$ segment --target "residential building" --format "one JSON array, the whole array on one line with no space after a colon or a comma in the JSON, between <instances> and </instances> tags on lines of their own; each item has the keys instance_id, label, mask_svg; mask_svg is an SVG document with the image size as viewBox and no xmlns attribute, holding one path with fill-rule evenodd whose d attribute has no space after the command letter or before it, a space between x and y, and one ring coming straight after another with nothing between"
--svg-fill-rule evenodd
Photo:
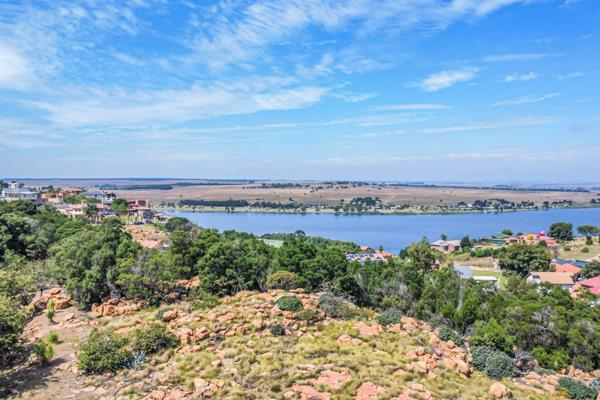
<instances>
[{"instance_id":1,"label":"residential building","mask_svg":"<svg viewBox=\"0 0 600 400\"><path fill-rule=\"evenodd\" d=\"M573 288L574 284L573 278L571 274L563 272L532 272L526 277L527 282L538 284L547 283L556 286L558 286L569 291Z\"/></svg>"},{"instance_id":2,"label":"residential building","mask_svg":"<svg viewBox=\"0 0 600 400\"><path fill-rule=\"evenodd\" d=\"M89 199L97 200L101 202L102 204L106 204L110 205L116 199L116 195L114 193L103 191L87 191L82 193L83 196Z\"/></svg>"},{"instance_id":3,"label":"residential building","mask_svg":"<svg viewBox=\"0 0 600 400\"><path fill-rule=\"evenodd\" d=\"M575 279L581 272L582 270L583 269L572 264L562 264L560 265L556 265L555 268L555 272L559 272L568 273Z\"/></svg>"},{"instance_id":4,"label":"residential building","mask_svg":"<svg viewBox=\"0 0 600 400\"><path fill-rule=\"evenodd\" d=\"M587 261L576 260L576 261L560 259L555 259L551 261L553 262L552 263L556 265L570 264L580 268L583 268L589 264L589 262Z\"/></svg>"},{"instance_id":5,"label":"residential building","mask_svg":"<svg viewBox=\"0 0 600 400\"><path fill-rule=\"evenodd\" d=\"M548 236L543 231L539 233L526 233L518 236L520 242L528 244L537 244L543 241L548 245L556 245L557 243L556 239Z\"/></svg>"},{"instance_id":6,"label":"residential building","mask_svg":"<svg viewBox=\"0 0 600 400\"><path fill-rule=\"evenodd\" d=\"M0 200L10 202L20 200L24 200L33 201L37 202L39 198L39 193L26 189L18 187L11 187L2 189L0 196Z\"/></svg>"},{"instance_id":7,"label":"residential building","mask_svg":"<svg viewBox=\"0 0 600 400\"><path fill-rule=\"evenodd\" d=\"M576 283L573 289L574 293L575 292L580 288L585 288L589 290L592 294L596 295L600 295L600 276L596 276L596 277L580 281Z\"/></svg>"},{"instance_id":8,"label":"residential building","mask_svg":"<svg viewBox=\"0 0 600 400\"><path fill-rule=\"evenodd\" d=\"M436 241L431 243L430 245L432 248L445 253L450 253L461 250L461 247L460 240L438 240Z\"/></svg>"}]
</instances>

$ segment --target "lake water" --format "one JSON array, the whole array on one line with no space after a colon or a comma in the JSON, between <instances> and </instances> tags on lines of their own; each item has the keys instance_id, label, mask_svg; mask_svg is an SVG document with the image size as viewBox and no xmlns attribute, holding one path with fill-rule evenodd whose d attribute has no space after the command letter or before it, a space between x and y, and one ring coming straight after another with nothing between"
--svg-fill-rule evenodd
<instances>
[{"instance_id":1,"label":"lake water","mask_svg":"<svg viewBox=\"0 0 600 400\"><path fill-rule=\"evenodd\" d=\"M436 241L443 233L450 239L459 239L466 235L475 238L492 235L504 229L510 229L514 232L532 232L547 231L553 222L571 222L575 227L586 224L600 226L600 208L585 208L581 209L555 209L540 211L534 211L440 215L349 215L315 214L235 213L210 213L171 211L171 215L185 217L202 227L216 228L221 231L230 230L253 233L257 235L280 232L290 233L300 229L308 235L350 241L375 248L381 245L387 250L397 252L411 243L418 241L423 237Z\"/></svg>"}]
</instances>

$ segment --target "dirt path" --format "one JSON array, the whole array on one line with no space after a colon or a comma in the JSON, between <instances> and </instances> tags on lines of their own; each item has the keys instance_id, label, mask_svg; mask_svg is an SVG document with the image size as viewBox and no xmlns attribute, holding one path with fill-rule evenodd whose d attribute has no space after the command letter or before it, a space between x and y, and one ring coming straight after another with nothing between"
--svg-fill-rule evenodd
<instances>
[{"instance_id":1,"label":"dirt path","mask_svg":"<svg viewBox=\"0 0 600 400\"><path fill-rule=\"evenodd\" d=\"M107 396L111 397L118 389L113 387L94 387L92 379L77 374L76 352L77 344L88 336L95 322L90 320L87 314L72 307L57 311L53 324L49 322L44 314L36 316L27 324L23 336L27 342L32 343L47 336L50 331L55 332L59 338L59 343L54 345L54 357L48 365L40 366L32 357L18 366L0 379L0 388L4 388L5 392L0 397L30 399L59 399L63 400L72 399L84 400L101 398Z\"/></svg>"}]
</instances>

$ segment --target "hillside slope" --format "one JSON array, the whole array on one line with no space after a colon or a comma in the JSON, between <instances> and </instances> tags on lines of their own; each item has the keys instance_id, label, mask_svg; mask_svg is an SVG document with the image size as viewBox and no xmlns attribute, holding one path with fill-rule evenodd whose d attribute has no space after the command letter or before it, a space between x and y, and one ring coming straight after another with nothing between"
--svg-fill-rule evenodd
<instances>
[{"instance_id":1,"label":"hillside slope","mask_svg":"<svg viewBox=\"0 0 600 400\"><path fill-rule=\"evenodd\" d=\"M50 329L58 334L62 342L56 346L55 360L46 367L23 364L8 376L12 396L30 399L173 399L184 398L253 399L356 399L360 400L391 399L491 399L492 385L500 397L503 388L480 372L472 371L467 350L439 339L436 331L426 324L404 316L401 322L384 327L379 325L374 312L356 308L352 319L335 319L321 316L319 321L305 321L317 317L318 296L295 292L306 310L316 311L297 314L279 309L275 301L286 293L278 290L265 293L242 292L232 297L225 298L214 308L195 310L185 301L158 309L135 310L135 306L115 303L96 309L96 314L110 314L98 318L70 307L59 311L54 319L58 322L50 325L42 314L30 322L25 334L28 340L44 337ZM127 335L136 329L142 329L161 320L180 340L181 346L153 357L136 369L124 370L114 375L82 375L77 371L76 352L78 343L86 337L93 328L114 329L119 335ZM531 373L525 377L501 381L516 399L566 399L565 393L555 390L558 376L544 376ZM269 328L275 322L286 327L284 336L273 336Z\"/></svg>"}]
</instances>

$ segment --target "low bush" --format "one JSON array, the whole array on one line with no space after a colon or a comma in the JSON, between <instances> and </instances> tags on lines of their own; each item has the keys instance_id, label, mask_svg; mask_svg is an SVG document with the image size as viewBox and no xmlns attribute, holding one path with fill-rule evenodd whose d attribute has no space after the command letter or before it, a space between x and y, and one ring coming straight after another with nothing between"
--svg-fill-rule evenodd
<instances>
[{"instance_id":1,"label":"low bush","mask_svg":"<svg viewBox=\"0 0 600 400\"><path fill-rule=\"evenodd\" d=\"M176 347L179 342L176 336L166 330L165 325L158 323L153 323L148 327L137 329L134 334L133 350L137 353L141 353L148 355L156 353L164 349Z\"/></svg>"},{"instance_id":2,"label":"low bush","mask_svg":"<svg viewBox=\"0 0 600 400\"><path fill-rule=\"evenodd\" d=\"M583 382L572 379L570 378L564 377L559 379L559 387L565 389L568 393L570 398L576 400L595 400L598 395L598 390L595 389L584 384Z\"/></svg>"},{"instance_id":3,"label":"low bush","mask_svg":"<svg viewBox=\"0 0 600 400\"><path fill-rule=\"evenodd\" d=\"M278 289L289 290L294 289L300 287L300 282L299 277L296 273L287 271L278 271L271 274L267 277L267 284L268 288L273 289Z\"/></svg>"},{"instance_id":4,"label":"low bush","mask_svg":"<svg viewBox=\"0 0 600 400\"><path fill-rule=\"evenodd\" d=\"M446 341L450 341L450 340L455 344L461 347L464 343L464 339L453 330L446 326L441 326L439 329L439 338L442 340Z\"/></svg>"},{"instance_id":5,"label":"low bush","mask_svg":"<svg viewBox=\"0 0 600 400\"><path fill-rule=\"evenodd\" d=\"M276 323L270 325L269 328L270 331L273 336L284 336L285 334L285 327L281 324Z\"/></svg>"},{"instance_id":6,"label":"low bush","mask_svg":"<svg viewBox=\"0 0 600 400\"><path fill-rule=\"evenodd\" d=\"M127 339L119 336L110 330L106 331L93 330L87 340L81 343L78 355L78 365L81 371L86 374L114 372L129 366L133 358L133 354L127 347L128 343Z\"/></svg>"},{"instance_id":7,"label":"low bush","mask_svg":"<svg viewBox=\"0 0 600 400\"><path fill-rule=\"evenodd\" d=\"M47 334L46 341L49 343L55 344L59 342L59 338L57 334L55 332L51 331Z\"/></svg>"},{"instance_id":8,"label":"low bush","mask_svg":"<svg viewBox=\"0 0 600 400\"><path fill-rule=\"evenodd\" d=\"M324 312L326 316L334 318L346 318L351 317L353 313L349 305L344 299L336 297L330 294L325 294L319 297L319 308Z\"/></svg>"},{"instance_id":9,"label":"low bush","mask_svg":"<svg viewBox=\"0 0 600 400\"><path fill-rule=\"evenodd\" d=\"M587 247L585 247L581 249L581 253L589 253L590 251L591 250Z\"/></svg>"},{"instance_id":10,"label":"low bush","mask_svg":"<svg viewBox=\"0 0 600 400\"><path fill-rule=\"evenodd\" d=\"M282 311L290 311L295 312L299 311L303 309L303 305L301 301L298 297L294 296L285 296L280 298L275 302Z\"/></svg>"},{"instance_id":11,"label":"low bush","mask_svg":"<svg viewBox=\"0 0 600 400\"><path fill-rule=\"evenodd\" d=\"M484 372L491 378L498 380L507 377L512 377L517 375L517 369L516 371L515 361L511 357L504 353L499 351L497 351L490 355L490 356L487 360Z\"/></svg>"},{"instance_id":12,"label":"low bush","mask_svg":"<svg viewBox=\"0 0 600 400\"><path fill-rule=\"evenodd\" d=\"M488 358L496 351L492 348L487 346L471 346L472 363L474 368L481 371L484 371Z\"/></svg>"},{"instance_id":13,"label":"low bush","mask_svg":"<svg viewBox=\"0 0 600 400\"><path fill-rule=\"evenodd\" d=\"M34 345L33 350L34 354L42 366L50 362L54 354L54 350L52 344L46 341L39 341Z\"/></svg>"},{"instance_id":14,"label":"low bush","mask_svg":"<svg viewBox=\"0 0 600 400\"><path fill-rule=\"evenodd\" d=\"M219 305L220 301L219 297L213 294L207 292L203 290L199 290L193 295L194 299L191 308L194 310L202 310L211 309Z\"/></svg>"},{"instance_id":15,"label":"low bush","mask_svg":"<svg viewBox=\"0 0 600 400\"><path fill-rule=\"evenodd\" d=\"M317 311L308 309L305 309L300 311L295 314L296 319L307 322L309 324L311 324L320 320L321 319L320 315Z\"/></svg>"},{"instance_id":16,"label":"low bush","mask_svg":"<svg viewBox=\"0 0 600 400\"><path fill-rule=\"evenodd\" d=\"M378 320L379 324L383 325L384 326L400 323L401 319L401 318L404 314L399 310L395 309L388 309L383 312L379 315Z\"/></svg>"}]
</instances>

